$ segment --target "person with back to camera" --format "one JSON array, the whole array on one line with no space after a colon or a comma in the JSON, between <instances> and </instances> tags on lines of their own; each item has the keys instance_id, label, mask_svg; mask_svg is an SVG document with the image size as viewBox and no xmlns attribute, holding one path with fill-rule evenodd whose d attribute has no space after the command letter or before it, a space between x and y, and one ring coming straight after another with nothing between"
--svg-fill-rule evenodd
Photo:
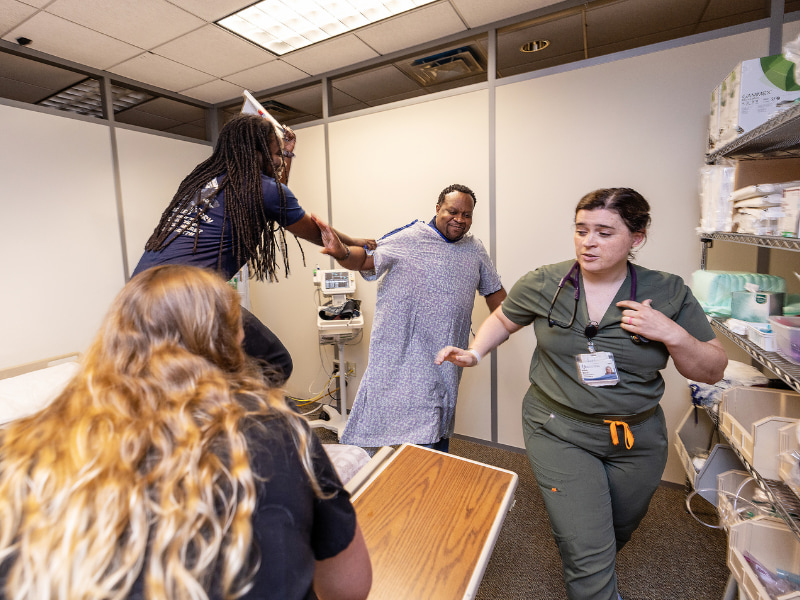
<instances>
[{"instance_id":1,"label":"person with back to camera","mask_svg":"<svg viewBox=\"0 0 800 600\"><path fill-rule=\"evenodd\" d=\"M523 400L522 419L527 453L548 510L551 527L561 555L567 594L571 600L616 600L619 596L615 566L616 553L627 543L645 515L666 464L668 447L665 417L659 403L665 389L660 369L664 369L670 356L681 376L711 384L721 379L728 360L700 306L680 277L631 264L632 252L644 243L650 221L649 204L639 193L626 187L593 191L582 198L575 209L574 243L577 260L544 266L525 274L513 287L504 303L485 320L468 350L447 346L436 355L436 365L448 361L460 366L471 366L515 332L532 322L537 342L530 367L530 387Z\"/></svg>"},{"instance_id":2,"label":"person with back to camera","mask_svg":"<svg viewBox=\"0 0 800 600\"><path fill-rule=\"evenodd\" d=\"M210 158L199 164L182 182L147 243L133 276L152 266L162 264L186 264L218 270L228 281L247 263L255 279L277 281L279 251L283 256L284 275L288 275L289 269L285 229L295 235L318 245L322 244L320 230L287 186L296 140L294 132L285 126L283 139L269 121L258 115L238 115L225 124ZM248 310L243 309L245 352L269 365L277 385L288 379L292 371L292 359L280 340ZM346 243L374 247L374 240L353 238L337 232Z\"/></svg>"},{"instance_id":3,"label":"person with back to camera","mask_svg":"<svg viewBox=\"0 0 800 600\"><path fill-rule=\"evenodd\" d=\"M277 390L269 387L255 361L243 354L239 295L217 274L194 267L172 265L155 267L130 280L115 300L75 377L49 407L0 429L0 598L31 599L257 599L306 600L315 591L320 600L361 600L368 596L372 574L369 555L350 500L320 444L304 419L290 408Z\"/></svg>"},{"instance_id":4,"label":"person with back to camera","mask_svg":"<svg viewBox=\"0 0 800 600\"><path fill-rule=\"evenodd\" d=\"M423 445L447 452L454 426L457 395L462 369L452 365L446 369L435 368L431 361L443 344L467 344L476 291L483 295L491 311L499 306L506 294L496 270L480 240L469 234L476 202L475 194L466 186L455 184L444 189L438 197L435 216L428 224L416 221L381 238L373 252L342 242L325 223L319 222L325 246L322 252L331 255L345 268L361 271L366 280L380 279L369 349L369 361L340 442L368 448L407 442Z\"/></svg>"}]
</instances>

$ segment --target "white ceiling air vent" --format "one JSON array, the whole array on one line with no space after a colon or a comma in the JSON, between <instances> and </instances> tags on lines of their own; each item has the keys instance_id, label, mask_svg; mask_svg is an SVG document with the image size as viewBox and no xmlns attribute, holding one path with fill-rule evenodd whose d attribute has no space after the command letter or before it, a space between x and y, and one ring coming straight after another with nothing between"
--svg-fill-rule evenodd
<instances>
[{"instance_id":1,"label":"white ceiling air vent","mask_svg":"<svg viewBox=\"0 0 800 600\"><path fill-rule=\"evenodd\" d=\"M102 103L99 80L88 78L40 101L36 104L83 115L102 118L103 114ZM113 111L117 113L145 102L153 98L151 94L128 89L112 84L111 88Z\"/></svg>"},{"instance_id":2,"label":"white ceiling air vent","mask_svg":"<svg viewBox=\"0 0 800 600\"><path fill-rule=\"evenodd\" d=\"M406 72L413 77L423 86L431 86L484 73L485 69L479 54L472 46L465 46L449 50L415 60L407 65Z\"/></svg>"}]
</instances>

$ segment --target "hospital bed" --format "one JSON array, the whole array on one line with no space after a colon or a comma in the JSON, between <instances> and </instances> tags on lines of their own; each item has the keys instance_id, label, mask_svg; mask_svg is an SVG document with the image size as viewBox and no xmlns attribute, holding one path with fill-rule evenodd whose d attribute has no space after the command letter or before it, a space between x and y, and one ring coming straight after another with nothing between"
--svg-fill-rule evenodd
<instances>
[{"instance_id":1,"label":"hospital bed","mask_svg":"<svg viewBox=\"0 0 800 600\"><path fill-rule=\"evenodd\" d=\"M53 401L79 369L79 353L73 352L0 370L0 425L37 412Z\"/></svg>"},{"instance_id":2,"label":"hospital bed","mask_svg":"<svg viewBox=\"0 0 800 600\"><path fill-rule=\"evenodd\" d=\"M4 424L39 411L53 401L79 369L79 353L73 352L0 370L0 427ZM325 444L324 446L342 481L346 483L370 461L370 457L362 448L335 444ZM365 470L363 476L370 470Z\"/></svg>"}]
</instances>

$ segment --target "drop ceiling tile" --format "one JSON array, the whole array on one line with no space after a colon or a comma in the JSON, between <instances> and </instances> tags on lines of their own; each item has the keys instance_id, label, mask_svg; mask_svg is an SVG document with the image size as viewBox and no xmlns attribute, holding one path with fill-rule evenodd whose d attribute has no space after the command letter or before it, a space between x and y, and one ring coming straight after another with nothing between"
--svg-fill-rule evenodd
<instances>
[{"instance_id":1,"label":"drop ceiling tile","mask_svg":"<svg viewBox=\"0 0 800 600\"><path fill-rule=\"evenodd\" d=\"M704 20L724 19L740 13L751 12L759 13L758 18L766 18L769 14L769 7L770 3L763 0L709 0L708 5L704 13Z\"/></svg>"},{"instance_id":2,"label":"drop ceiling tile","mask_svg":"<svg viewBox=\"0 0 800 600\"><path fill-rule=\"evenodd\" d=\"M36 8L15 0L0 0L0 35L4 34L18 25L36 12Z\"/></svg>"},{"instance_id":3,"label":"drop ceiling tile","mask_svg":"<svg viewBox=\"0 0 800 600\"><path fill-rule=\"evenodd\" d=\"M214 25L207 25L154 49L154 53L212 74L218 77L229 75L274 59L274 55Z\"/></svg>"},{"instance_id":4,"label":"drop ceiling tile","mask_svg":"<svg viewBox=\"0 0 800 600\"><path fill-rule=\"evenodd\" d=\"M98 69L105 70L111 66L141 53L141 49L45 12L39 12L26 21L2 37L10 42L23 35L33 41L28 47L52 55Z\"/></svg>"},{"instance_id":5,"label":"drop ceiling tile","mask_svg":"<svg viewBox=\"0 0 800 600\"><path fill-rule=\"evenodd\" d=\"M187 96L211 103L217 103L229 100L241 95L242 91L240 87L226 81L217 79L199 86L181 90L181 93Z\"/></svg>"},{"instance_id":6,"label":"drop ceiling tile","mask_svg":"<svg viewBox=\"0 0 800 600\"><path fill-rule=\"evenodd\" d=\"M467 28L449 3L440 4L436 3L392 18L367 27L362 28L353 33L380 54L385 54L411 47L467 30Z\"/></svg>"},{"instance_id":7,"label":"drop ceiling tile","mask_svg":"<svg viewBox=\"0 0 800 600\"><path fill-rule=\"evenodd\" d=\"M155 54L145 52L108 70L118 75L176 92L180 90L200 85L213 80L213 76Z\"/></svg>"},{"instance_id":8,"label":"drop ceiling tile","mask_svg":"<svg viewBox=\"0 0 800 600\"><path fill-rule=\"evenodd\" d=\"M150 49L204 25L204 21L163 0L116 1L110 9L108 0L56 0L45 9L50 13L144 49Z\"/></svg>"},{"instance_id":9,"label":"drop ceiling tile","mask_svg":"<svg viewBox=\"0 0 800 600\"><path fill-rule=\"evenodd\" d=\"M419 90L419 86L393 65L389 65L341 78L335 79L332 83L333 87L362 102L369 103L378 99L390 96L397 95Z\"/></svg>"},{"instance_id":10,"label":"drop ceiling tile","mask_svg":"<svg viewBox=\"0 0 800 600\"><path fill-rule=\"evenodd\" d=\"M143 127L162 131L180 124L180 122L172 119L170 119L139 110L132 108L115 114L115 120L121 123Z\"/></svg>"},{"instance_id":11,"label":"drop ceiling tile","mask_svg":"<svg viewBox=\"0 0 800 600\"><path fill-rule=\"evenodd\" d=\"M198 120L204 122L205 116L205 109L162 97L157 97L135 107L135 110L152 114L182 122L196 121Z\"/></svg>"},{"instance_id":12,"label":"drop ceiling tile","mask_svg":"<svg viewBox=\"0 0 800 600\"><path fill-rule=\"evenodd\" d=\"M53 0L23 0L23 3L32 6L39 8L43 8L44 7L52 1Z\"/></svg>"},{"instance_id":13,"label":"drop ceiling tile","mask_svg":"<svg viewBox=\"0 0 800 600\"><path fill-rule=\"evenodd\" d=\"M253 0L215 0L211 2L208 0L170 0L171 3L203 19L208 22L216 21L254 3Z\"/></svg>"},{"instance_id":14,"label":"drop ceiling tile","mask_svg":"<svg viewBox=\"0 0 800 600\"><path fill-rule=\"evenodd\" d=\"M316 75L351 65L379 56L376 52L352 34L345 34L327 41L283 55L280 59L312 75Z\"/></svg>"},{"instance_id":15,"label":"drop ceiling tile","mask_svg":"<svg viewBox=\"0 0 800 600\"><path fill-rule=\"evenodd\" d=\"M512 17L534 11L551 5L558 4L562 0L450 0L465 21L468 27L472 28L503 20Z\"/></svg>"},{"instance_id":16,"label":"drop ceiling tile","mask_svg":"<svg viewBox=\"0 0 800 600\"><path fill-rule=\"evenodd\" d=\"M181 124L171 128L164 130L166 132L202 140L206 140L205 127L187 123Z\"/></svg>"},{"instance_id":17,"label":"drop ceiling tile","mask_svg":"<svg viewBox=\"0 0 800 600\"><path fill-rule=\"evenodd\" d=\"M321 85L308 86L310 87L279 94L270 97L267 99L281 103L299 112L308 114L320 119L322 115L322 89Z\"/></svg>"},{"instance_id":18,"label":"drop ceiling tile","mask_svg":"<svg viewBox=\"0 0 800 600\"><path fill-rule=\"evenodd\" d=\"M704 11L704 4L691 0L670 0L669 4L661 0L629 0L624 2L602 6L587 11L587 38L590 46L611 44L689 26L699 21Z\"/></svg>"},{"instance_id":19,"label":"drop ceiling tile","mask_svg":"<svg viewBox=\"0 0 800 600\"><path fill-rule=\"evenodd\" d=\"M53 66L20 56L7 53L0 53L0 77L11 79L21 82L56 91L63 89L85 79L86 75Z\"/></svg>"},{"instance_id":20,"label":"drop ceiling tile","mask_svg":"<svg viewBox=\"0 0 800 600\"><path fill-rule=\"evenodd\" d=\"M57 90L46 88L4 77L0 75L0 97L21 102L33 104L51 95Z\"/></svg>"},{"instance_id":21,"label":"drop ceiling tile","mask_svg":"<svg viewBox=\"0 0 800 600\"><path fill-rule=\"evenodd\" d=\"M647 35L623 38L600 45L590 45L589 50L589 54L591 58L618 52L666 41L680 37L691 35L695 32L695 25L691 24L686 26L647 34Z\"/></svg>"},{"instance_id":22,"label":"drop ceiling tile","mask_svg":"<svg viewBox=\"0 0 800 600\"><path fill-rule=\"evenodd\" d=\"M306 78L309 74L281 60L272 60L271 62L224 77L225 80L252 91L274 88L279 86Z\"/></svg>"}]
</instances>

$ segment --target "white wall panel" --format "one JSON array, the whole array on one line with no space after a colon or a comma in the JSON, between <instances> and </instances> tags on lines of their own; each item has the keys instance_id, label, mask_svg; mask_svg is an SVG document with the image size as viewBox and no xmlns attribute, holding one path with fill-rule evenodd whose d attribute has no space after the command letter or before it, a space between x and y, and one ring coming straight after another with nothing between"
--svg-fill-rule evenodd
<instances>
[{"instance_id":1,"label":"white wall panel","mask_svg":"<svg viewBox=\"0 0 800 600\"><path fill-rule=\"evenodd\" d=\"M331 370L333 351L332 346L319 347L317 334L315 288L313 281L313 268L318 264L323 268L329 268L329 259L319 254L319 247L305 241L301 241L305 262L294 236L287 232L287 243L291 271L289 277L281 276L277 283L250 281L252 310L281 340L292 355L294 366L293 374L287 384L287 391L295 397L306 398L315 396L323 387ZM288 185L304 209L324 219L328 219L325 153L324 126L320 125L297 130L296 156L293 160Z\"/></svg>"},{"instance_id":2,"label":"white wall panel","mask_svg":"<svg viewBox=\"0 0 800 600\"><path fill-rule=\"evenodd\" d=\"M83 351L96 332L111 300L124 283L111 156L110 135L106 125L0 105L0 126L4 143L0 147L0 210L3 220L3 231L0 235L0 276L0 368L6 367L72 351Z\"/></svg>"},{"instance_id":3,"label":"white wall panel","mask_svg":"<svg viewBox=\"0 0 800 600\"><path fill-rule=\"evenodd\" d=\"M700 220L697 196L698 170L703 165L710 93L739 60L761 56L767 51L767 34L761 31L654 53L500 87L497 91L497 217L499 269L509 285L533 267L574 257L571 227L575 203L587 192L602 187L634 187L651 202L653 223L648 240L637 261L646 267L673 272L687 279L699 265L700 245L694 230ZM520 403L525 390L533 336L527 338L517 335L499 350L499 399L500 443L523 446L520 422ZM687 384L671 366L665 373L668 387L663 402L671 436L688 403ZM664 478L682 482L683 475L673 455Z\"/></svg>"},{"instance_id":4,"label":"white wall panel","mask_svg":"<svg viewBox=\"0 0 800 600\"><path fill-rule=\"evenodd\" d=\"M118 128L116 132L120 169L120 176L129 274L133 272L144 250L144 246L183 179L200 163L211 155L212 147L208 144L187 141Z\"/></svg>"}]
</instances>

